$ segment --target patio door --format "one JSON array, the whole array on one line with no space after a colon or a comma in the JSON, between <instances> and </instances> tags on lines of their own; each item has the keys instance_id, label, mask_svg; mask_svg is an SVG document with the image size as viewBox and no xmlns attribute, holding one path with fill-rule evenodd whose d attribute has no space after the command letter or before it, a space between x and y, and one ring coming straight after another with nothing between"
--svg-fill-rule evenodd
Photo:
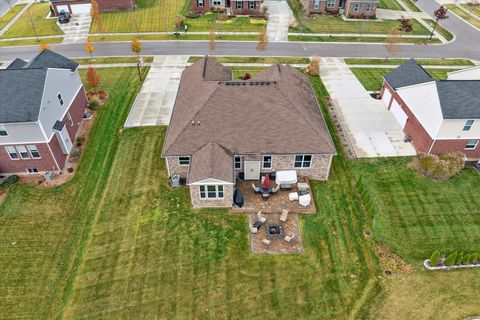
<instances>
[{"instance_id":1,"label":"patio door","mask_svg":"<svg viewBox=\"0 0 480 320\"><path fill-rule=\"evenodd\" d=\"M244 164L244 175L245 180L259 180L260 178L260 161L245 161Z\"/></svg>"}]
</instances>

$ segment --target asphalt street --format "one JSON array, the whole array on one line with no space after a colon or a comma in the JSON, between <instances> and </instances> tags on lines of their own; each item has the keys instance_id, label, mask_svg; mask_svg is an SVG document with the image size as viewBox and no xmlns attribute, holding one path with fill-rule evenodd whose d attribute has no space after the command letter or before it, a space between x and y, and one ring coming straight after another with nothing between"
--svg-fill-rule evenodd
<instances>
[{"instance_id":1,"label":"asphalt street","mask_svg":"<svg viewBox=\"0 0 480 320\"><path fill-rule=\"evenodd\" d=\"M269 43L265 51L256 51L256 42L224 42L218 41L214 55L247 56L308 56L331 57L386 57L388 54L383 44L333 43L293 42L285 42ZM480 60L480 31L464 22L451 13L449 19L440 23L446 27L455 35L455 41L447 44L431 45L400 45L400 50L395 57L434 58L452 58L459 57ZM143 55L201 55L209 53L208 41L143 41ZM121 56L132 55L129 42L105 42L96 44L95 56L110 56L114 55ZM25 47L12 47L0 48L0 60L12 60L17 57L28 59L38 53L38 46L27 46ZM69 57L79 57L88 56L84 49L84 45L80 43L73 44L62 44L52 45L52 50ZM440 6L435 0L418 0L417 5L433 16L433 11Z\"/></svg>"}]
</instances>

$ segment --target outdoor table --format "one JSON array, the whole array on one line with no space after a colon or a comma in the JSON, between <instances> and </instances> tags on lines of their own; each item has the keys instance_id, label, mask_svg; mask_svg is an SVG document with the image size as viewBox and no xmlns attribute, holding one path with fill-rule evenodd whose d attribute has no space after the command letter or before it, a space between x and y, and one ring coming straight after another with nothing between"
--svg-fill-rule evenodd
<instances>
[{"instance_id":1,"label":"outdoor table","mask_svg":"<svg viewBox=\"0 0 480 320\"><path fill-rule=\"evenodd\" d=\"M259 189L260 193L264 194L268 194L272 192L272 187L266 188L267 189L263 188L260 184Z\"/></svg>"}]
</instances>

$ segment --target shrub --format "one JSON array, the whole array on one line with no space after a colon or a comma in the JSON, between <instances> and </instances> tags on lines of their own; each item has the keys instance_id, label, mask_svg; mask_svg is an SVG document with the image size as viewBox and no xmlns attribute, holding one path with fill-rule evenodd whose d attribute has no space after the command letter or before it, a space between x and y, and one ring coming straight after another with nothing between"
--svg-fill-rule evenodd
<instances>
[{"instance_id":1,"label":"shrub","mask_svg":"<svg viewBox=\"0 0 480 320\"><path fill-rule=\"evenodd\" d=\"M19 176L17 175L12 175L8 177L7 176L6 182L11 185L17 183L19 180Z\"/></svg>"},{"instance_id":2,"label":"shrub","mask_svg":"<svg viewBox=\"0 0 480 320\"><path fill-rule=\"evenodd\" d=\"M446 257L445 264L447 266L453 266L455 264L457 255L457 252L454 252L452 253Z\"/></svg>"},{"instance_id":3,"label":"shrub","mask_svg":"<svg viewBox=\"0 0 480 320\"><path fill-rule=\"evenodd\" d=\"M463 167L465 157L463 153L459 152L450 152L442 154L439 156L432 154L419 153L413 160L413 166L420 172L426 176L433 179L437 179L442 180L450 178L456 175L460 172Z\"/></svg>"},{"instance_id":4,"label":"shrub","mask_svg":"<svg viewBox=\"0 0 480 320\"><path fill-rule=\"evenodd\" d=\"M318 76L320 71L320 62L318 58L314 57L313 59L312 57L306 68L306 73L309 75L314 76Z\"/></svg>"},{"instance_id":5,"label":"shrub","mask_svg":"<svg viewBox=\"0 0 480 320\"><path fill-rule=\"evenodd\" d=\"M472 260L473 263L478 263L478 261L480 257L479 253L477 252L472 254L473 255Z\"/></svg>"},{"instance_id":6,"label":"shrub","mask_svg":"<svg viewBox=\"0 0 480 320\"><path fill-rule=\"evenodd\" d=\"M439 250L437 250L433 252L429 260L430 266L434 267L438 265L440 257L440 253L441 254Z\"/></svg>"},{"instance_id":7,"label":"shrub","mask_svg":"<svg viewBox=\"0 0 480 320\"><path fill-rule=\"evenodd\" d=\"M76 143L77 147L81 147L83 144L85 140L85 137L81 136L79 136L78 138L77 136Z\"/></svg>"},{"instance_id":8,"label":"shrub","mask_svg":"<svg viewBox=\"0 0 480 320\"><path fill-rule=\"evenodd\" d=\"M464 255L461 251L459 254L458 252L455 262L456 265L461 264L461 263L463 260L463 255Z\"/></svg>"},{"instance_id":9,"label":"shrub","mask_svg":"<svg viewBox=\"0 0 480 320\"><path fill-rule=\"evenodd\" d=\"M98 90L98 94L105 94L107 93L103 90Z\"/></svg>"},{"instance_id":10,"label":"shrub","mask_svg":"<svg viewBox=\"0 0 480 320\"><path fill-rule=\"evenodd\" d=\"M97 109L99 105L98 101L91 101L89 104L89 109L91 110L95 110Z\"/></svg>"},{"instance_id":11,"label":"shrub","mask_svg":"<svg viewBox=\"0 0 480 320\"><path fill-rule=\"evenodd\" d=\"M70 166L67 170L68 173L73 173L74 169L71 167Z\"/></svg>"},{"instance_id":12,"label":"shrub","mask_svg":"<svg viewBox=\"0 0 480 320\"><path fill-rule=\"evenodd\" d=\"M70 154L70 159L72 162L78 160L80 156L80 149L78 148L75 149L74 148Z\"/></svg>"},{"instance_id":13,"label":"shrub","mask_svg":"<svg viewBox=\"0 0 480 320\"><path fill-rule=\"evenodd\" d=\"M251 77L252 76L248 73L245 73L242 79L245 80L249 80Z\"/></svg>"}]
</instances>

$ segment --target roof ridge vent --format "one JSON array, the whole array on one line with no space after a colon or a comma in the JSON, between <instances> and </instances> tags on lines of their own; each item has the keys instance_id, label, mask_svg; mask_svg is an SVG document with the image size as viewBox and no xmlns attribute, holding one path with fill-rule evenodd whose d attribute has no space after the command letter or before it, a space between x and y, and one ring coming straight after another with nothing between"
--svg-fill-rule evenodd
<instances>
[{"instance_id":1,"label":"roof ridge vent","mask_svg":"<svg viewBox=\"0 0 480 320\"><path fill-rule=\"evenodd\" d=\"M206 73L206 69L207 65L208 55L206 55L204 61L202 74L202 78L205 79Z\"/></svg>"}]
</instances>

